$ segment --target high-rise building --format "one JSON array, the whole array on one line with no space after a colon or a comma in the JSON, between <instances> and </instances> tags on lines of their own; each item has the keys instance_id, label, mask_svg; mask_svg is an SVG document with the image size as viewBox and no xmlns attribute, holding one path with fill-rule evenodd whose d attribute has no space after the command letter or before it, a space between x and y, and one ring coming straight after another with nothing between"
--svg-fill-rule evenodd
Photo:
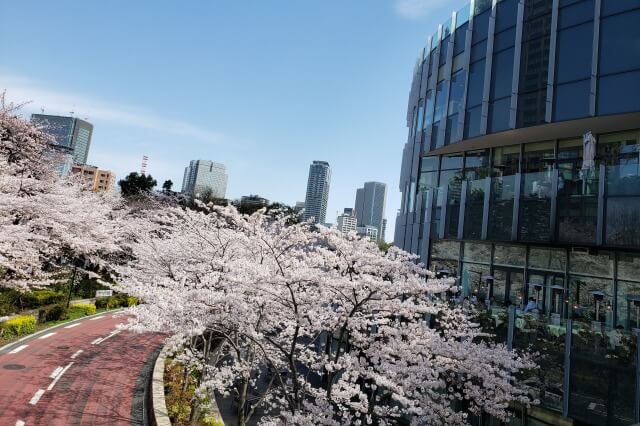
<instances>
[{"instance_id":1,"label":"high-rise building","mask_svg":"<svg viewBox=\"0 0 640 426\"><path fill-rule=\"evenodd\" d=\"M322 161L312 161L314 162L310 165L303 218L305 220L312 218L314 223L325 223L331 175L331 170L328 162Z\"/></svg>"},{"instance_id":2,"label":"high-rise building","mask_svg":"<svg viewBox=\"0 0 640 426\"><path fill-rule=\"evenodd\" d=\"M210 196L214 198L225 198L228 179L226 168L223 164L205 160L192 160L187 168L185 168L182 187L182 192L188 194L200 197L210 192Z\"/></svg>"},{"instance_id":3,"label":"high-rise building","mask_svg":"<svg viewBox=\"0 0 640 426\"><path fill-rule=\"evenodd\" d=\"M90 190L94 192L108 192L112 190L115 182L115 176L111 171L105 170L101 170L94 166L88 165L76 165L71 168L71 174L79 174L84 184Z\"/></svg>"},{"instance_id":4,"label":"high-rise building","mask_svg":"<svg viewBox=\"0 0 640 426\"><path fill-rule=\"evenodd\" d=\"M305 209L305 203L302 201L297 201L295 204L294 208L294 212L298 213Z\"/></svg>"},{"instance_id":5,"label":"high-rise building","mask_svg":"<svg viewBox=\"0 0 640 426\"><path fill-rule=\"evenodd\" d=\"M387 223L387 218L383 219L382 224L381 234L379 238L381 242L382 241L385 242Z\"/></svg>"},{"instance_id":6,"label":"high-rise building","mask_svg":"<svg viewBox=\"0 0 640 426\"><path fill-rule=\"evenodd\" d=\"M257 195L250 195L248 196L242 196L240 201L240 205L250 207L260 208L268 206L269 200L265 198L261 197Z\"/></svg>"},{"instance_id":7,"label":"high-rise building","mask_svg":"<svg viewBox=\"0 0 640 426\"><path fill-rule=\"evenodd\" d=\"M634 387L640 370L636 330L640 325L640 43L640 2L615 0L576 1L538 0L475 0L441 25L420 54L414 70L407 113L408 138L404 146L400 176L401 206L396 222L394 245L417 255L432 269L457 277L461 298L489 301L491 315L505 317L503 344L544 354L540 377L531 391L540 397L540 404L534 409L517 408L515 415L522 424L634 424L640 420L640 388ZM489 424L494 420L469 416L470 424ZM495 334L496 326L489 324L486 329Z\"/></svg>"},{"instance_id":8,"label":"high-rise building","mask_svg":"<svg viewBox=\"0 0 640 426\"><path fill-rule=\"evenodd\" d=\"M353 213L353 209L349 208L345 208L343 214L337 215L337 228L341 233L355 232L357 227L357 220Z\"/></svg>"},{"instance_id":9,"label":"high-rise building","mask_svg":"<svg viewBox=\"0 0 640 426\"><path fill-rule=\"evenodd\" d=\"M93 129L93 125L86 121L73 117L38 114L32 114L31 119L32 122L42 127L44 131L51 135L55 140L55 147L65 153L72 155L73 163L78 165L82 165L86 164L90 147Z\"/></svg>"},{"instance_id":10,"label":"high-rise building","mask_svg":"<svg viewBox=\"0 0 640 426\"><path fill-rule=\"evenodd\" d=\"M358 226L374 226L378 231L377 235L381 238L383 234L382 230L386 203L386 193L387 189L386 184L378 182L365 182L363 188L358 188L356 192L356 199L354 208L358 223Z\"/></svg>"}]
</instances>

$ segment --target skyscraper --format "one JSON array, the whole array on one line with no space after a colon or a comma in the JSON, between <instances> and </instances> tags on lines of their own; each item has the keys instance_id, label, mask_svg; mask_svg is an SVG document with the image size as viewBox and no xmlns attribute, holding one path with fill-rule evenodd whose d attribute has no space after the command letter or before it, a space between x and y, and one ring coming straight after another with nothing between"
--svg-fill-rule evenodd
<instances>
[{"instance_id":1,"label":"skyscraper","mask_svg":"<svg viewBox=\"0 0 640 426\"><path fill-rule=\"evenodd\" d=\"M226 168L223 164L205 160L192 160L187 168L185 168L182 187L182 192L185 193L195 195L196 197L205 195L206 192L211 191L211 196L215 198L225 198L228 179Z\"/></svg>"},{"instance_id":2,"label":"skyscraper","mask_svg":"<svg viewBox=\"0 0 640 426\"><path fill-rule=\"evenodd\" d=\"M337 217L337 228L340 232L345 233L352 232L356 231L357 225L357 220L353 213L353 208L345 208L343 213Z\"/></svg>"},{"instance_id":3,"label":"skyscraper","mask_svg":"<svg viewBox=\"0 0 640 426\"><path fill-rule=\"evenodd\" d=\"M60 116L40 114L32 114L31 121L41 126L45 132L49 133L54 138L56 143L55 147L64 153L72 156L73 163L79 165L86 165L93 131L93 125L86 121L73 117Z\"/></svg>"},{"instance_id":4,"label":"skyscraper","mask_svg":"<svg viewBox=\"0 0 640 426\"><path fill-rule=\"evenodd\" d=\"M313 218L314 223L325 223L331 174L329 163L324 161L313 161L310 167L305 202L304 221Z\"/></svg>"},{"instance_id":5,"label":"skyscraper","mask_svg":"<svg viewBox=\"0 0 640 426\"><path fill-rule=\"evenodd\" d=\"M383 228L384 213L386 205L386 184L378 182L365 182L363 188L358 188L356 194L355 213L359 227L372 226L378 230L377 237L381 238L384 235Z\"/></svg>"}]
</instances>

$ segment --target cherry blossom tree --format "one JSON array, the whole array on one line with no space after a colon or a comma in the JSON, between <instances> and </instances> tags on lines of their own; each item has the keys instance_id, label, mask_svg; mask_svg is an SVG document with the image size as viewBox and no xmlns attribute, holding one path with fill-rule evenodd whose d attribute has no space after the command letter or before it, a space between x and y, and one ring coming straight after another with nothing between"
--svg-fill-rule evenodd
<instances>
[{"instance_id":1,"label":"cherry blossom tree","mask_svg":"<svg viewBox=\"0 0 640 426\"><path fill-rule=\"evenodd\" d=\"M529 357L506 350L505 346L489 344L467 312L440 298L443 293L456 290L452 281L436 279L414 257L393 247L383 254L374 243L322 227L312 228L309 223L295 224L282 217L258 213L248 216L239 214L233 207L212 207L198 211L171 208L149 211L132 219L129 249L134 260L118 269L121 288L147 302L135 308L134 328L170 332L187 348L180 353L201 371L200 388L203 395L213 390L237 398L239 424L243 425L257 414L263 424L393 424L403 417L415 424L467 424L468 414L484 412L505 420L509 402L531 403L525 391L513 379L519 371L534 367Z\"/></svg>"},{"instance_id":2,"label":"cherry blossom tree","mask_svg":"<svg viewBox=\"0 0 640 426\"><path fill-rule=\"evenodd\" d=\"M60 179L54 166L58 161L53 139L34 124L27 121L19 115L21 106L5 102L5 94L0 95L0 286L22 288L45 285L51 282L52 273L59 273L60 269L79 263L98 265L105 264L104 255L119 251L117 218L125 212L121 208L118 194L99 194L86 191L81 182L73 177Z\"/></svg>"}]
</instances>

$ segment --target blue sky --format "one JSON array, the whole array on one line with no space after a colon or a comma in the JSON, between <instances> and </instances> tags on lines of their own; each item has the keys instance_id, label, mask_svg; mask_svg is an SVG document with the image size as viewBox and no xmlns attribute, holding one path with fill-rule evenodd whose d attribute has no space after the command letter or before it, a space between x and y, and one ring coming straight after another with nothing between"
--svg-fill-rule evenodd
<instances>
[{"instance_id":1,"label":"blue sky","mask_svg":"<svg viewBox=\"0 0 640 426\"><path fill-rule=\"evenodd\" d=\"M398 186L402 148L406 138L406 106L412 71L419 50L440 23L465 4L465 0L366 0L304 1L300 0L208 1L72 1L0 0L0 90L5 89L10 100L33 102L25 110L57 114L75 112L78 117L87 117L95 126L88 162L115 172L119 178L140 167L142 154L150 156L148 170L160 184L170 178L179 190L184 168L190 159L206 159L225 163L229 173L228 198L235 198L252 193L290 204L304 200L309 163L314 160L327 160L333 169L327 221L335 222L335 212L354 205L356 188L371 180L388 183L387 217L389 221L387 240L392 240L396 212L401 201Z\"/></svg>"}]
</instances>

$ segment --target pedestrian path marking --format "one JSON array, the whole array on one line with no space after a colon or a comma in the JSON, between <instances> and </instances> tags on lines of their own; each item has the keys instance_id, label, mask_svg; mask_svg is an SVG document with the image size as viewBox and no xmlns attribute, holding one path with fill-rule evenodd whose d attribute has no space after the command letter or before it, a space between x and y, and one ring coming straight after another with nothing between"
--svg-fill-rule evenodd
<instances>
[{"instance_id":1,"label":"pedestrian path marking","mask_svg":"<svg viewBox=\"0 0 640 426\"><path fill-rule=\"evenodd\" d=\"M52 336L56 334L55 332L50 332L52 333L48 333L38 338L39 339L45 339Z\"/></svg>"},{"instance_id":2,"label":"pedestrian path marking","mask_svg":"<svg viewBox=\"0 0 640 426\"><path fill-rule=\"evenodd\" d=\"M43 389L39 389L30 400L29 404L34 405L38 404L37 403L45 392L45 390Z\"/></svg>"},{"instance_id":3,"label":"pedestrian path marking","mask_svg":"<svg viewBox=\"0 0 640 426\"><path fill-rule=\"evenodd\" d=\"M84 350L80 350L76 351L72 356L71 354L71 359L74 359L78 357L76 356L79 356L83 351Z\"/></svg>"},{"instance_id":4,"label":"pedestrian path marking","mask_svg":"<svg viewBox=\"0 0 640 426\"><path fill-rule=\"evenodd\" d=\"M59 373L64 369L62 368L64 367L60 366L55 369L54 370L49 377L52 379L55 379Z\"/></svg>"},{"instance_id":5,"label":"pedestrian path marking","mask_svg":"<svg viewBox=\"0 0 640 426\"><path fill-rule=\"evenodd\" d=\"M94 320L96 320L106 317L103 315L95 317L88 319L92 321Z\"/></svg>"},{"instance_id":6,"label":"pedestrian path marking","mask_svg":"<svg viewBox=\"0 0 640 426\"><path fill-rule=\"evenodd\" d=\"M120 333L122 331L120 330L115 330L112 332L107 336L103 338L98 338L91 342L91 344L95 345L99 345L100 344L106 340Z\"/></svg>"},{"instance_id":7,"label":"pedestrian path marking","mask_svg":"<svg viewBox=\"0 0 640 426\"><path fill-rule=\"evenodd\" d=\"M15 426L24 426L25 424L25 422L21 420L20 420L16 421L16 422Z\"/></svg>"},{"instance_id":8,"label":"pedestrian path marking","mask_svg":"<svg viewBox=\"0 0 640 426\"><path fill-rule=\"evenodd\" d=\"M74 363L73 361L66 366L64 368L55 378L52 382L48 387L47 390L52 390L55 385L62 376Z\"/></svg>"},{"instance_id":9,"label":"pedestrian path marking","mask_svg":"<svg viewBox=\"0 0 640 426\"><path fill-rule=\"evenodd\" d=\"M27 347L29 346L26 344L24 345L22 345L9 352L9 354L13 354L17 353L21 351Z\"/></svg>"},{"instance_id":10,"label":"pedestrian path marking","mask_svg":"<svg viewBox=\"0 0 640 426\"><path fill-rule=\"evenodd\" d=\"M80 325L79 321L78 323L75 323L64 327L65 329L69 329Z\"/></svg>"}]
</instances>

